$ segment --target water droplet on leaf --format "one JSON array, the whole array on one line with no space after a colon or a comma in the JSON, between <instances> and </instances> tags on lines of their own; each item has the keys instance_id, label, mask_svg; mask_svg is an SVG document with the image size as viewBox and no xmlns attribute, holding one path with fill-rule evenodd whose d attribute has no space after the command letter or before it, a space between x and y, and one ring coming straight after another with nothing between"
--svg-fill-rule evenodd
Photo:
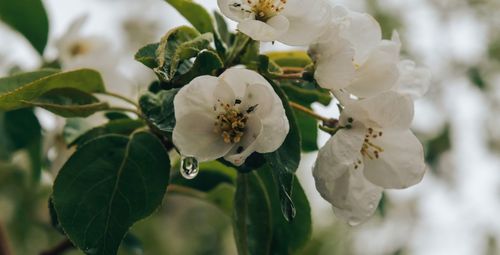
<instances>
[{"instance_id":1,"label":"water droplet on leaf","mask_svg":"<svg viewBox=\"0 0 500 255\"><path fill-rule=\"evenodd\" d=\"M181 160L181 167L180 171L182 176L186 179L193 179L198 175L199 171L199 164L196 158L192 157L183 157Z\"/></svg>"}]
</instances>

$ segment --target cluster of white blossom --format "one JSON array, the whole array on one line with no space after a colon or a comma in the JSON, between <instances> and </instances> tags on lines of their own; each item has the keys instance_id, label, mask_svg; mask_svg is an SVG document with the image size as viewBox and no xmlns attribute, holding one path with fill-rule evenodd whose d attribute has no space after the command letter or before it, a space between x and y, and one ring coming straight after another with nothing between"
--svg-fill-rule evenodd
<instances>
[{"instance_id":1,"label":"cluster of white blossom","mask_svg":"<svg viewBox=\"0 0 500 255\"><path fill-rule=\"evenodd\" d=\"M426 169L422 145L410 130L414 112L413 100L424 94L429 86L430 74L426 69L416 67L415 62L400 59L401 44L398 35L395 31L391 40L383 40L380 25L370 14L354 12L340 6L333 6L326 0L218 0L219 7L223 14L238 23L238 30L255 40L266 41L277 41L293 46L309 46L309 52L315 64L315 79L321 87L331 90L342 106L342 110L336 132L319 152L313 172L317 188L321 195L332 204L336 215L354 225L367 219L376 209L384 188L391 189L407 188L421 181ZM281 101L267 81L256 72L238 68L230 68L219 77L203 76L195 79L179 91L174 101L177 124L174 130L173 140L182 155L194 157L202 161L216 159L222 157L236 165L241 165L252 152L266 153L276 150L283 142L289 130L288 121Z\"/></svg>"}]
</instances>

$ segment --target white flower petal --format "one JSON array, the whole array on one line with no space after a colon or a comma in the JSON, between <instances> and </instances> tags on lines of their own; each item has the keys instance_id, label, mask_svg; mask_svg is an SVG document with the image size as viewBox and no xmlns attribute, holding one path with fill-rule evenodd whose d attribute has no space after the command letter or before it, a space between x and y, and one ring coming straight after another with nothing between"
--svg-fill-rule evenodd
<instances>
[{"instance_id":1,"label":"white flower petal","mask_svg":"<svg viewBox=\"0 0 500 255\"><path fill-rule=\"evenodd\" d=\"M222 13L223 14L230 19L235 21L238 22L242 21L248 18L249 15L240 9L231 7L237 1L233 0L217 0L217 2L218 6Z\"/></svg>"},{"instance_id":2,"label":"white flower petal","mask_svg":"<svg viewBox=\"0 0 500 255\"><path fill-rule=\"evenodd\" d=\"M215 115L208 115L204 112L190 112L177 119L176 117L176 125L173 132L173 142L179 150L181 155L194 157L201 162L213 160L224 156L230 151L233 145L225 143L224 142L220 135L214 132Z\"/></svg>"},{"instance_id":3,"label":"white flower petal","mask_svg":"<svg viewBox=\"0 0 500 255\"><path fill-rule=\"evenodd\" d=\"M216 77L209 76L200 76L192 80L189 84L185 86L179 91L174 99L175 113L176 120L191 112L202 112L208 114L213 113L213 107L217 102L214 96L214 92L219 83Z\"/></svg>"},{"instance_id":4,"label":"white flower petal","mask_svg":"<svg viewBox=\"0 0 500 255\"><path fill-rule=\"evenodd\" d=\"M421 97L428 91L430 84L431 76L431 72L426 68L422 68L416 67L415 61L407 60L403 60L398 65L400 76L396 86L395 90L401 93L408 95L413 99L417 99Z\"/></svg>"},{"instance_id":5,"label":"white flower petal","mask_svg":"<svg viewBox=\"0 0 500 255\"><path fill-rule=\"evenodd\" d=\"M272 89L272 88L268 81L256 72L251 70L240 68L229 68L219 76L219 80L225 83L232 88L236 98L240 99L244 98L246 93L247 87L253 84L258 84L262 85L267 86Z\"/></svg>"},{"instance_id":6,"label":"white flower petal","mask_svg":"<svg viewBox=\"0 0 500 255\"><path fill-rule=\"evenodd\" d=\"M393 88L397 81L399 76L398 63L399 53L396 48L398 47L393 43L389 44L385 42L381 44L369 54L368 59L361 65L357 71L354 79L348 89L351 93L359 97L368 97L376 95L376 94Z\"/></svg>"},{"instance_id":7,"label":"white flower petal","mask_svg":"<svg viewBox=\"0 0 500 255\"><path fill-rule=\"evenodd\" d=\"M377 95L377 96L355 101L349 101L341 115L341 119L353 118L354 120L362 122L367 127L378 128L382 128L385 130L406 130L410 127L414 114L413 102L410 97L398 93L393 91L386 91Z\"/></svg>"},{"instance_id":8,"label":"white flower petal","mask_svg":"<svg viewBox=\"0 0 500 255\"><path fill-rule=\"evenodd\" d=\"M419 183L422 179L426 169L424 158L424 154L422 145L412 132L408 130L407 131L391 132L384 132L384 135L376 140L376 145L382 147L384 151L380 153L380 159L365 160L365 169L364 174L367 179L376 185L386 188L400 189L409 187Z\"/></svg>"},{"instance_id":9,"label":"white flower petal","mask_svg":"<svg viewBox=\"0 0 500 255\"><path fill-rule=\"evenodd\" d=\"M223 158L237 166L241 165L245 162L246 158L256 151L256 147L259 141L257 139L260 134L262 134L262 125L258 117L254 115L249 118L246 124L246 128L245 133L240 142L234 145L233 149Z\"/></svg>"},{"instance_id":10,"label":"white flower petal","mask_svg":"<svg viewBox=\"0 0 500 255\"><path fill-rule=\"evenodd\" d=\"M297 46L305 46L317 40L328 28L331 18L331 7L328 1L320 0L313 0L305 6L303 1L294 0L292 1L289 0L282 14L284 17L285 15L289 22L289 27L286 33L278 39L279 41L288 45Z\"/></svg>"},{"instance_id":11,"label":"white flower petal","mask_svg":"<svg viewBox=\"0 0 500 255\"><path fill-rule=\"evenodd\" d=\"M241 21L238 25L238 30L255 40L267 42L274 41L278 40L283 34L285 34L289 27L289 22L287 18L282 15L277 15L264 22L250 19Z\"/></svg>"},{"instance_id":12,"label":"white flower petal","mask_svg":"<svg viewBox=\"0 0 500 255\"><path fill-rule=\"evenodd\" d=\"M316 63L315 78L321 87L333 90L337 90L345 88L349 86L354 78L356 73L355 68L352 62L355 53L350 44L344 39L339 38L333 42L329 41L324 43L320 43L312 46L310 50L313 57Z\"/></svg>"},{"instance_id":13,"label":"white flower petal","mask_svg":"<svg viewBox=\"0 0 500 255\"><path fill-rule=\"evenodd\" d=\"M270 84L266 85L258 84L254 84L247 87L246 94L243 100L243 111L245 111L251 107L257 106L253 114L259 117L263 130L259 135L257 139L258 141L255 147L256 152L265 153L274 151L280 147L284 141L289 131L289 123L281 100L274 91Z\"/></svg>"},{"instance_id":14,"label":"white flower petal","mask_svg":"<svg viewBox=\"0 0 500 255\"><path fill-rule=\"evenodd\" d=\"M330 202L332 203L334 212L337 217L346 221L353 226L363 222L373 215L382 196L383 188L374 185L364 178L361 168L356 170L352 170L347 172L333 183L334 188L331 196L332 198Z\"/></svg>"},{"instance_id":15,"label":"white flower petal","mask_svg":"<svg viewBox=\"0 0 500 255\"><path fill-rule=\"evenodd\" d=\"M316 183L316 187L320 194L326 199L330 201L334 190L333 182L342 176L347 172L355 168L355 163L362 158L360 152L364 138L364 133L362 130L354 129L349 130L345 129L341 129L332 137L328 141L319 151L313 170L313 175Z\"/></svg>"},{"instance_id":16,"label":"white flower petal","mask_svg":"<svg viewBox=\"0 0 500 255\"><path fill-rule=\"evenodd\" d=\"M354 62L361 65L367 60L371 52L375 49L382 39L381 27L377 21L370 15L366 13L361 13L349 11L347 19L347 24L344 29L341 30L341 36L348 40L353 45L356 52L354 59Z\"/></svg>"}]
</instances>

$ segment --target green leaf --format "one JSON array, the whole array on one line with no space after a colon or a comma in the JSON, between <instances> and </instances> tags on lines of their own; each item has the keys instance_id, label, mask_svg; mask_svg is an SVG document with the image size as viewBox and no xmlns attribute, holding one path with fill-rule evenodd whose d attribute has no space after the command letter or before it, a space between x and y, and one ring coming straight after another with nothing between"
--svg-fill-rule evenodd
<instances>
[{"instance_id":1,"label":"green leaf","mask_svg":"<svg viewBox=\"0 0 500 255\"><path fill-rule=\"evenodd\" d=\"M269 198L262 181L254 171L250 173L239 173L237 179L237 186L234 201L233 229L235 237L237 249L239 255L255 255L253 254L265 255L269 254L269 252L272 236L272 217Z\"/></svg>"},{"instance_id":2,"label":"green leaf","mask_svg":"<svg viewBox=\"0 0 500 255\"><path fill-rule=\"evenodd\" d=\"M487 87L486 81L484 79L483 74L479 68L477 67L471 67L467 72L467 74L471 82L477 87L482 90L485 90Z\"/></svg>"},{"instance_id":3,"label":"green leaf","mask_svg":"<svg viewBox=\"0 0 500 255\"><path fill-rule=\"evenodd\" d=\"M294 110L298 126L300 129L301 143L301 147L303 152L310 152L319 150L317 143L318 137L318 124L317 120L306 114L298 110Z\"/></svg>"},{"instance_id":4,"label":"green leaf","mask_svg":"<svg viewBox=\"0 0 500 255\"><path fill-rule=\"evenodd\" d=\"M267 167L263 167L257 171L258 174L263 182L269 196L273 220L273 237L271 247L271 254L276 255L295 254L303 248L308 242L311 237L312 229L311 209L307 198L297 178L294 178L293 187L291 194L291 199L295 205L297 213L293 221L287 221L282 217L282 213L280 205L280 198L275 181L272 175L274 173L273 170Z\"/></svg>"},{"instance_id":5,"label":"green leaf","mask_svg":"<svg viewBox=\"0 0 500 255\"><path fill-rule=\"evenodd\" d=\"M25 101L32 101L36 99L51 90L62 88L71 88L78 89L84 92L92 93L105 91L103 81L99 73L96 71L88 69L82 69L78 70L55 74L38 79L28 83L12 85L6 89L2 88L0 91L0 110L10 110L30 106Z\"/></svg>"},{"instance_id":6,"label":"green leaf","mask_svg":"<svg viewBox=\"0 0 500 255\"><path fill-rule=\"evenodd\" d=\"M135 54L134 58L146 66L152 69L153 69L159 66L157 59L156 53L159 46L159 43L152 43L154 44L149 44L143 47Z\"/></svg>"},{"instance_id":7,"label":"green leaf","mask_svg":"<svg viewBox=\"0 0 500 255\"><path fill-rule=\"evenodd\" d=\"M264 154L267 161L271 166L275 170L282 169L286 172L295 173L298 167L300 162L301 152L301 145L300 131L296 121L295 115L292 109L288 103L288 99L282 89L275 84L272 80L268 80L273 87L275 91L282 101L287 117L289 121L290 130L284 142L279 149L271 153Z\"/></svg>"},{"instance_id":8,"label":"green leaf","mask_svg":"<svg viewBox=\"0 0 500 255\"><path fill-rule=\"evenodd\" d=\"M145 93L139 100L139 103L141 111L145 116L148 121L158 130L168 134L172 133L175 126L175 117L173 101L179 89L173 89L169 90L161 90L158 94L154 94L149 92Z\"/></svg>"},{"instance_id":9,"label":"green leaf","mask_svg":"<svg viewBox=\"0 0 500 255\"><path fill-rule=\"evenodd\" d=\"M42 69L42 70L31 72L21 73L6 77L0 79L0 95L14 90L24 85L32 82L47 76L55 74L60 71L53 69Z\"/></svg>"},{"instance_id":10,"label":"green leaf","mask_svg":"<svg viewBox=\"0 0 500 255\"><path fill-rule=\"evenodd\" d=\"M205 49L209 48L210 43L213 41L213 34L209 33L201 35L190 41L185 42L176 48L171 60L170 65L170 77L173 77L177 71L178 66L181 61L189 59L198 55L199 52Z\"/></svg>"},{"instance_id":11,"label":"green leaf","mask_svg":"<svg viewBox=\"0 0 500 255\"><path fill-rule=\"evenodd\" d=\"M200 33L213 32L215 31L213 26L213 22L211 17L204 7L196 3L191 0L164 0L172 6L193 25Z\"/></svg>"},{"instance_id":12,"label":"green leaf","mask_svg":"<svg viewBox=\"0 0 500 255\"><path fill-rule=\"evenodd\" d=\"M266 54L269 58L280 66L285 67L305 67L308 65L312 64L312 61L306 52L302 51L285 51L283 52L274 52L266 53Z\"/></svg>"},{"instance_id":13,"label":"green leaf","mask_svg":"<svg viewBox=\"0 0 500 255\"><path fill-rule=\"evenodd\" d=\"M49 91L32 101L21 101L30 105L40 107L60 116L68 118L75 117L87 117L95 113L109 108L109 105L105 102L100 102L97 98L90 94L73 88L62 88L58 89L54 89Z\"/></svg>"},{"instance_id":14,"label":"green leaf","mask_svg":"<svg viewBox=\"0 0 500 255\"><path fill-rule=\"evenodd\" d=\"M81 133L77 133L73 134L71 138L75 140L69 140L68 147L75 145L79 147L86 144L88 142L99 137L111 134L124 135L128 135L140 128L144 127L145 123L141 120L127 119L119 119L115 120L112 120L105 124L101 126L96 127L89 130L82 130Z\"/></svg>"},{"instance_id":15,"label":"green leaf","mask_svg":"<svg viewBox=\"0 0 500 255\"><path fill-rule=\"evenodd\" d=\"M98 138L88 143L74 153L61 170L54 184L53 199L58 218L65 232L73 243L88 254L101 255L114 255L128 230L135 222L148 216L161 204L169 179L170 163L167 152L155 136L146 132L137 132L130 137L111 135Z\"/></svg>"},{"instance_id":16,"label":"green leaf","mask_svg":"<svg viewBox=\"0 0 500 255\"><path fill-rule=\"evenodd\" d=\"M182 70L187 71L192 64L189 59L196 56L200 51L209 48L209 44L214 40L212 34L206 34L200 35L200 33L191 27L182 26L170 30L162 39L156 52L158 67L154 69L160 79L167 82L174 78L174 75L178 72L182 74ZM184 67L188 64L188 68Z\"/></svg>"},{"instance_id":17,"label":"green leaf","mask_svg":"<svg viewBox=\"0 0 500 255\"><path fill-rule=\"evenodd\" d=\"M0 112L0 159L8 160L13 152L23 149L27 150L29 155L32 171L32 176L34 181L38 181L41 175L42 161L42 129L40 124L32 109L25 108L6 112Z\"/></svg>"},{"instance_id":18,"label":"green leaf","mask_svg":"<svg viewBox=\"0 0 500 255\"><path fill-rule=\"evenodd\" d=\"M299 87L291 82L281 82L280 87L286 94L291 101L296 102L304 106L309 107L313 102L318 102L325 106L329 105L332 99L332 97L329 91L315 88L313 89L303 88Z\"/></svg>"},{"instance_id":19,"label":"green leaf","mask_svg":"<svg viewBox=\"0 0 500 255\"><path fill-rule=\"evenodd\" d=\"M215 72L223 67L223 62L215 52L208 50L206 50L199 53L195 60L193 64L188 71L177 77L172 80L174 87L180 87L188 83L195 78L202 75L214 75Z\"/></svg>"},{"instance_id":20,"label":"green leaf","mask_svg":"<svg viewBox=\"0 0 500 255\"><path fill-rule=\"evenodd\" d=\"M0 19L22 34L30 42L40 55L42 56L48 39L49 23L46 11L41 0L0 0Z\"/></svg>"},{"instance_id":21,"label":"green leaf","mask_svg":"<svg viewBox=\"0 0 500 255\"><path fill-rule=\"evenodd\" d=\"M224 18L219 12L215 11L214 10L214 15L217 26L217 31L220 38L226 45L229 45L230 43L230 32L229 32L227 24Z\"/></svg>"},{"instance_id":22,"label":"green leaf","mask_svg":"<svg viewBox=\"0 0 500 255\"><path fill-rule=\"evenodd\" d=\"M283 91L272 80L268 80L271 84L275 91L282 101L289 122L290 130L283 144L274 152L264 154L264 157L276 176L276 180L278 184L281 201L281 206L284 217L288 220L292 220L295 216L295 211L293 202L290 200L293 182L293 174L295 173L299 166L301 155L301 145L300 130L297 124L294 112L288 103L288 99Z\"/></svg>"},{"instance_id":23,"label":"green leaf","mask_svg":"<svg viewBox=\"0 0 500 255\"><path fill-rule=\"evenodd\" d=\"M130 233L127 233L120 247L120 254L125 253L123 254L130 255L143 255L144 251L142 243L137 237Z\"/></svg>"}]
</instances>

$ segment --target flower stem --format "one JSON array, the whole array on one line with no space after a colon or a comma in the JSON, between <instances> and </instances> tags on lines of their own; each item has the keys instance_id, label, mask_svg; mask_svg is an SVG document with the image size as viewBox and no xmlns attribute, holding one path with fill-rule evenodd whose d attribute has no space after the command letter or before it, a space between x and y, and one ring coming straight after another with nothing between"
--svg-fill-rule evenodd
<instances>
[{"instance_id":1,"label":"flower stem","mask_svg":"<svg viewBox=\"0 0 500 255\"><path fill-rule=\"evenodd\" d=\"M293 102L290 101L289 104L291 107L304 113L318 120L322 120L320 121L327 122L331 120L331 119L320 115L316 113L312 110L297 103Z\"/></svg>"},{"instance_id":2,"label":"flower stem","mask_svg":"<svg viewBox=\"0 0 500 255\"><path fill-rule=\"evenodd\" d=\"M279 75L276 75L272 78L279 79L290 79L295 80L304 78L303 77L301 72L299 73L287 73Z\"/></svg>"},{"instance_id":3,"label":"flower stem","mask_svg":"<svg viewBox=\"0 0 500 255\"><path fill-rule=\"evenodd\" d=\"M67 251L74 248L74 246L69 239L65 239L60 243L53 247L48 250L41 252L40 255L59 255L63 254Z\"/></svg>"},{"instance_id":4,"label":"flower stem","mask_svg":"<svg viewBox=\"0 0 500 255\"><path fill-rule=\"evenodd\" d=\"M131 100L126 97L112 92L106 91L107 92L102 92L97 94L101 94L116 98L120 99L128 103L133 105L137 108L139 108L139 105L132 100Z\"/></svg>"},{"instance_id":5,"label":"flower stem","mask_svg":"<svg viewBox=\"0 0 500 255\"><path fill-rule=\"evenodd\" d=\"M302 73L304 70L304 68L300 67L282 67L282 70L286 73Z\"/></svg>"}]
</instances>

